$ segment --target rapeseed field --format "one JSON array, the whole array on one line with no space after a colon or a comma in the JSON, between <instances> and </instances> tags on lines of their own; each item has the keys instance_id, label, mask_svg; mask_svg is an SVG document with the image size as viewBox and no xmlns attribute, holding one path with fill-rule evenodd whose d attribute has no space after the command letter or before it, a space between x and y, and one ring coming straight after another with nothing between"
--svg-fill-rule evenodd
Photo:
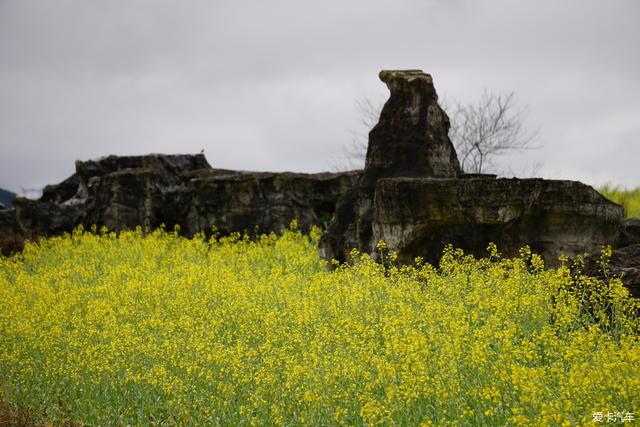
<instances>
[{"instance_id":1,"label":"rapeseed field","mask_svg":"<svg viewBox=\"0 0 640 427\"><path fill-rule=\"evenodd\" d=\"M383 263L355 253L351 263L330 270L317 258L318 229L306 235L294 228L278 236L184 239L174 232L77 232L28 245L20 255L0 258L0 400L8 411L27 414L49 425L219 425L230 426L301 425L456 425L483 426L514 425L546 426L598 424L614 417L618 423L640 419L640 352L637 306L617 279L602 281L580 276L576 268L545 269L541 259L524 247L519 258L504 260L492 246L489 258L478 260L447 248L439 265L396 266L382 242L378 246Z\"/></svg>"}]
</instances>

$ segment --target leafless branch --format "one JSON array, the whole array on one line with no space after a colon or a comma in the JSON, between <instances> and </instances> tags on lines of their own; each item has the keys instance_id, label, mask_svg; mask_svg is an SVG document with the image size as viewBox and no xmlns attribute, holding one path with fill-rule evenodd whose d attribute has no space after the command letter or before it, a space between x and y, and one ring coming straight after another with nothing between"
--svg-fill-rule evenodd
<instances>
[{"instance_id":1,"label":"leafless branch","mask_svg":"<svg viewBox=\"0 0 640 427\"><path fill-rule=\"evenodd\" d=\"M523 121L528 113L528 109L516 109L516 99L514 93L500 94L490 93L485 91L477 103L465 105L457 104L450 112L451 127L450 136L456 148L463 170L473 173L485 173L495 157L511 152L539 148L534 144L539 132L527 132L523 126Z\"/></svg>"}]
</instances>

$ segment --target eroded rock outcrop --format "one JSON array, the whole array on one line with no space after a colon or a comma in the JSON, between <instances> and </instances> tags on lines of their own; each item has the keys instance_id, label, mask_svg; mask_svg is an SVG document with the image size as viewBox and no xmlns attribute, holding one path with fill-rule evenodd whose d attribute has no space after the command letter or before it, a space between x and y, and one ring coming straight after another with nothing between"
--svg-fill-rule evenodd
<instances>
[{"instance_id":1,"label":"eroded rock outcrop","mask_svg":"<svg viewBox=\"0 0 640 427\"><path fill-rule=\"evenodd\" d=\"M384 70L378 75L390 90L390 95L381 112L379 122L369 133L369 142L365 167L358 185L346 194L339 202L334 221L326 231L320 243L320 254L326 259L344 261L353 247L369 254L376 242L372 227L375 188L379 179L398 176L419 177L455 178L461 171L455 150L448 136L449 120L446 114L437 103L438 99L431 76L419 70L408 70L388 71Z\"/></svg>"},{"instance_id":2,"label":"eroded rock outcrop","mask_svg":"<svg viewBox=\"0 0 640 427\"><path fill-rule=\"evenodd\" d=\"M332 220L336 207L337 200L353 186L360 176L360 172L306 174L296 173L246 173L226 175L201 175L192 179L190 184L191 199L184 217L184 226L189 234L215 226L224 234L239 230L279 231L287 227L292 219L296 219L301 226L306 229L311 225L328 225Z\"/></svg>"},{"instance_id":3,"label":"eroded rock outcrop","mask_svg":"<svg viewBox=\"0 0 640 427\"><path fill-rule=\"evenodd\" d=\"M450 244L478 256L485 256L488 243L493 241L504 256L516 256L523 245L529 245L533 251L541 255L548 266L556 266L560 254L570 257L599 250L604 245L616 245L623 216L619 206L614 204L587 185L573 181L533 179L503 179L474 177L458 179L397 178L380 180L376 188L373 228L375 238L386 242L391 249L397 251L400 260L409 262L417 255L432 263L437 261L445 245Z\"/></svg>"},{"instance_id":4,"label":"eroded rock outcrop","mask_svg":"<svg viewBox=\"0 0 640 427\"><path fill-rule=\"evenodd\" d=\"M165 210L168 214L175 207L161 202L168 199L163 196L167 193L184 189L185 181L180 175L184 172L210 167L203 155L146 155L144 156L109 156L98 160L84 161L77 161L75 174L58 184L46 186L40 199L36 200L17 198L14 203L16 220L20 229L25 233L40 235L53 235L70 231L79 225L103 225L112 230L134 229L137 225L154 227L163 223L154 221L157 210Z\"/></svg>"},{"instance_id":5,"label":"eroded rock outcrop","mask_svg":"<svg viewBox=\"0 0 640 427\"><path fill-rule=\"evenodd\" d=\"M16 233L18 228L15 216L15 210L11 209L0 208L0 236L5 235L12 234Z\"/></svg>"},{"instance_id":6,"label":"eroded rock outcrop","mask_svg":"<svg viewBox=\"0 0 640 427\"><path fill-rule=\"evenodd\" d=\"M490 242L494 242L505 255L515 255L521 246L527 244L543 256L548 265L554 265L560 255L573 256L599 249L603 245L619 242L623 218L622 208L606 199L589 186L577 182L534 179L498 179L492 175L465 175L461 173L455 151L447 135L449 124L448 118L438 105L431 77L418 70L380 72L380 78L389 86L390 96L382 111L379 123L370 132L366 166L358 186L339 201L336 218L323 237L319 249L323 258L344 261L353 248L376 257L375 244L383 239L391 250L397 252L401 261L409 262L418 255L433 263L438 260L445 245L449 243L481 256Z\"/></svg>"},{"instance_id":7,"label":"eroded rock outcrop","mask_svg":"<svg viewBox=\"0 0 640 427\"><path fill-rule=\"evenodd\" d=\"M0 233L21 233L26 236L49 235L70 231L78 225L103 225L112 230L179 225L187 236L216 227L222 234L237 231L279 232L295 218L304 229L313 224L329 224L320 243L320 254L326 259L346 260L353 248L375 256L375 244L381 239L407 263L418 256L432 262L437 261L445 244L450 243L476 255L483 255L488 243L493 241L504 255L514 255L524 243L543 256L548 265L554 265L559 255L575 256L582 253L597 252L602 245L618 245L613 260L630 283L637 283L640 224L631 220L623 223L623 208L606 199L590 187L578 182L535 179L498 179L492 175L462 174L455 150L448 136L449 119L439 105L431 76L419 70L381 71L379 77L389 88L390 96L381 113L379 123L370 131L365 170L356 172L311 174L232 171L211 168L203 155L183 155L111 156L94 161L76 162L76 173L59 184L46 187L40 200L15 199L15 210L0 210Z\"/></svg>"},{"instance_id":8,"label":"eroded rock outcrop","mask_svg":"<svg viewBox=\"0 0 640 427\"><path fill-rule=\"evenodd\" d=\"M17 231L26 236L48 236L60 234L64 232L69 232L78 225L83 224L84 212L84 203L76 201L65 203L58 203L45 201L35 200L20 197L15 199L13 213L16 219Z\"/></svg>"},{"instance_id":9,"label":"eroded rock outcrop","mask_svg":"<svg viewBox=\"0 0 640 427\"><path fill-rule=\"evenodd\" d=\"M640 244L640 220L636 219L630 219L625 221L622 228L619 242L618 246L622 247L631 245Z\"/></svg>"},{"instance_id":10,"label":"eroded rock outcrop","mask_svg":"<svg viewBox=\"0 0 640 427\"><path fill-rule=\"evenodd\" d=\"M387 86L391 95L381 111L379 121L369 133L369 141L365 167L360 187L373 187L380 177L426 177L447 178L456 177L461 171L455 149L449 138L448 133L450 125L448 117L438 104L438 98L431 76L419 70L382 70L378 76Z\"/></svg>"},{"instance_id":11,"label":"eroded rock outcrop","mask_svg":"<svg viewBox=\"0 0 640 427\"><path fill-rule=\"evenodd\" d=\"M16 228L26 235L53 235L71 231L79 225L95 225L118 231L142 226L152 229L163 224L170 228L177 224L185 235L189 236L201 231L210 232L214 226L223 233L238 231L279 232L294 219L305 229L312 225L330 222L336 207L336 201L359 179L359 172L307 174L250 172L213 169L202 155L179 155L111 156L94 161L76 162L76 173L59 184L46 187L40 200L16 199L15 210L6 215L15 217L10 227Z\"/></svg>"}]
</instances>

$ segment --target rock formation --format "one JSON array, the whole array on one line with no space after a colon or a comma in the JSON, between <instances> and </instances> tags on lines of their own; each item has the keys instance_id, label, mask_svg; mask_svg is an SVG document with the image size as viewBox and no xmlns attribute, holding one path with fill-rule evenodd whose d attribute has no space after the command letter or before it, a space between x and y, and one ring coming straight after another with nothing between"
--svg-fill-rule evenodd
<instances>
[{"instance_id":1,"label":"rock formation","mask_svg":"<svg viewBox=\"0 0 640 427\"><path fill-rule=\"evenodd\" d=\"M304 174L231 171L211 168L204 156L200 155L154 155L121 157L111 156L96 161L76 162L76 173L59 184L46 187L39 201L19 197L15 201L15 210L6 210L2 217L7 229L18 228L23 234L52 235L70 231L78 225L95 225L118 231L142 226L152 229L164 224L170 228L177 224L185 235L190 236L200 231L209 232L214 226L223 233L238 231L280 232L295 218L302 228L330 222L338 199L359 177L359 172Z\"/></svg>"},{"instance_id":2,"label":"rock formation","mask_svg":"<svg viewBox=\"0 0 640 427\"><path fill-rule=\"evenodd\" d=\"M179 225L186 236L216 228L224 234L237 231L261 232L280 231L296 218L303 229L315 224L329 224L321 240L319 250L323 258L345 261L353 248L376 257L375 246L380 239L406 263L418 256L435 263L448 242L473 254L482 255L490 242L494 242L505 256L515 255L521 246L527 244L553 267L559 255L575 256L583 253L598 252L602 245L616 245L611 271L624 273L625 284L638 290L639 274L640 221L623 221L623 209L580 182L533 179L498 179L493 175L462 174L455 150L448 136L449 119L439 105L431 76L419 70L381 71L379 77L389 88L390 96L381 113L379 122L370 132L366 162L364 171L310 174L231 171L211 168L203 155L156 155L117 157L111 156L94 161L76 162L76 172L63 182L45 188L39 200L17 198L14 202L15 209L0 209L0 235L22 235L28 237L68 232L79 225L103 225L112 230Z\"/></svg>"},{"instance_id":3,"label":"rock formation","mask_svg":"<svg viewBox=\"0 0 640 427\"><path fill-rule=\"evenodd\" d=\"M303 228L307 229L312 225L329 225L335 212L337 200L352 186L361 174L357 172L308 174L294 173L244 173L221 176L205 174L191 180L192 195L185 217L185 224L188 234L209 228L214 224L223 234L243 229L254 230L279 231L287 227L292 219L296 219Z\"/></svg>"},{"instance_id":4,"label":"rock formation","mask_svg":"<svg viewBox=\"0 0 640 427\"><path fill-rule=\"evenodd\" d=\"M384 70L379 73L380 79L385 82L390 91L390 97L383 107L379 121L369 133L369 143L361 187L374 187L378 179L384 177L409 177L418 176L423 177L450 178L455 177L461 172L456 152L448 136L449 126L449 118L437 103L438 99L431 76L418 70L390 71Z\"/></svg>"},{"instance_id":5,"label":"rock formation","mask_svg":"<svg viewBox=\"0 0 640 427\"><path fill-rule=\"evenodd\" d=\"M635 219L631 219L625 221L622 228L620 237L619 246L627 246L636 244L640 244L640 220Z\"/></svg>"},{"instance_id":6,"label":"rock formation","mask_svg":"<svg viewBox=\"0 0 640 427\"><path fill-rule=\"evenodd\" d=\"M17 232L17 223L15 217L14 211L11 209L6 209L2 208L0 211L0 236L13 234Z\"/></svg>"},{"instance_id":7,"label":"rock formation","mask_svg":"<svg viewBox=\"0 0 640 427\"><path fill-rule=\"evenodd\" d=\"M383 71L379 75L380 79L387 84L391 95L381 111L379 122L370 132L365 168L358 185L348 192L339 203L334 221L326 231L320 243L320 254L326 259L345 260L351 249L355 248L362 252L371 253L377 240L373 236L372 223L374 208L374 194L379 178L398 177L423 177L454 178L460 174L460 167L455 150L448 136L449 120L446 114L437 103L437 96L431 76L419 70Z\"/></svg>"},{"instance_id":8,"label":"rock formation","mask_svg":"<svg viewBox=\"0 0 640 427\"><path fill-rule=\"evenodd\" d=\"M379 123L370 131L366 165L358 185L338 202L336 218L321 239L320 256L344 261L353 247L375 257L375 244L382 239L406 263L418 256L436 263L445 244L450 243L473 254L482 255L490 242L494 242L505 255L515 255L522 245L527 244L540 253L549 265L554 265L559 255L573 256L598 250L602 245L617 243L623 219L622 208L606 199L590 187L578 182L531 179L498 179L492 175L465 175L461 173L455 151L447 135L449 124L447 116L437 104L437 96L430 76L418 70L402 71L381 71L380 78L390 89L390 97L382 110Z\"/></svg>"},{"instance_id":9,"label":"rock formation","mask_svg":"<svg viewBox=\"0 0 640 427\"><path fill-rule=\"evenodd\" d=\"M559 255L564 254L570 257L599 250L603 244L616 244L622 218L619 206L612 203L590 187L580 182L536 179L501 179L473 176L467 179L464 175L457 179L399 178L379 180L376 189L373 228L375 238L386 242L389 248L396 251L400 260L409 262L417 255L430 262L436 262L448 242L474 255L483 256L489 242L495 243L500 251L509 256L516 255L523 245L529 245L533 251L541 255L550 266L555 266Z\"/></svg>"},{"instance_id":10,"label":"rock formation","mask_svg":"<svg viewBox=\"0 0 640 427\"><path fill-rule=\"evenodd\" d=\"M600 255L599 251L595 251L587 257L583 270L584 274L602 278L614 276L621 278L623 283L629 290L632 296L640 299L640 220L631 219L624 222L621 232L620 238L607 265L608 271L606 274L602 270L600 263Z\"/></svg>"}]
</instances>

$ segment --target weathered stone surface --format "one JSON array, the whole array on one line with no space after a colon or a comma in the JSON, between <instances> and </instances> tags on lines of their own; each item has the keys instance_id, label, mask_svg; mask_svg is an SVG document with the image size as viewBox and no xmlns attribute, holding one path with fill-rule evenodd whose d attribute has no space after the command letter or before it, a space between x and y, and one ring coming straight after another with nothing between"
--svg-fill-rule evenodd
<instances>
[{"instance_id":1,"label":"weathered stone surface","mask_svg":"<svg viewBox=\"0 0 640 427\"><path fill-rule=\"evenodd\" d=\"M84 212L84 207L82 203L59 203L27 199L28 198L19 197L14 200L14 206L17 224L20 233L27 235L40 236L54 235L66 232L70 232L76 226L82 224Z\"/></svg>"},{"instance_id":2,"label":"weathered stone surface","mask_svg":"<svg viewBox=\"0 0 640 427\"><path fill-rule=\"evenodd\" d=\"M381 112L379 121L369 133L369 142L362 186L374 186L377 178L400 176L408 177L421 176L444 178L455 177L460 173L460 167L455 150L448 136L449 118L437 103L438 98L431 76L419 70L382 70L378 76L387 86L391 94Z\"/></svg>"},{"instance_id":3,"label":"weathered stone surface","mask_svg":"<svg viewBox=\"0 0 640 427\"><path fill-rule=\"evenodd\" d=\"M448 134L449 120L438 104L431 76L419 70L381 71L380 78L390 89L390 96L381 113L379 123L370 131L365 170L360 172L310 174L253 172L212 169L203 155L183 155L111 156L93 161L77 161L75 174L59 184L46 187L40 200L16 199L15 210L0 210L0 231L28 236L57 234L81 225L103 225L112 230L179 225L186 236L215 227L224 234L235 231L279 232L295 218L304 229L313 224L330 224L321 241L319 251L324 258L345 261L352 248L374 255L376 242L384 239L405 263L417 256L436 262L445 244L450 243L473 254L482 255L489 242L495 242L504 255L515 255L522 245L528 244L552 266L561 254L572 257L581 253L598 251L602 244L632 245L614 252L612 271L623 272L626 282L637 289L639 261L640 223L628 220L623 227L622 208L612 203L584 184L567 181L497 179L495 175L463 174Z\"/></svg>"},{"instance_id":4,"label":"weathered stone surface","mask_svg":"<svg viewBox=\"0 0 640 427\"><path fill-rule=\"evenodd\" d=\"M360 176L360 172L306 174L246 172L211 168L203 155L154 155L145 156L107 157L93 161L76 162L76 173L59 184L46 187L40 200L17 199L13 227L26 235L52 235L70 231L78 225L106 227L118 231L142 226L153 229L163 224L170 228L177 223L186 236L201 231L209 232L214 226L223 233L242 231L278 232L287 227L292 219L297 219L301 227L308 228L314 224L328 223L332 218L338 198L354 185Z\"/></svg>"},{"instance_id":5,"label":"weathered stone surface","mask_svg":"<svg viewBox=\"0 0 640 427\"><path fill-rule=\"evenodd\" d=\"M80 187L80 178L78 174L74 174L60 183L53 185L48 185L44 187L40 201L45 202L62 203L75 197Z\"/></svg>"},{"instance_id":6,"label":"weathered stone surface","mask_svg":"<svg viewBox=\"0 0 640 427\"><path fill-rule=\"evenodd\" d=\"M294 218L305 229L312 225L328 224L332 219L338 199L353 186L360 176L359 172L309 174L291 173L256 173L239 174L200 176L191 180L190 185L192 196L184 225L188 234L208 230L214 225L223 233L241 230L254 231L279 231L287 227Z\"/></svg>"},{"instance_id":7,"label":"weathered stone surface","mask_svg":"<svg viewBox=\"0 0 640 427\"><path fill-rule=\"evenodd\" d=\"M2 208L0 211L0 236L8 234L13 234L18 230L17 223L15 217L15 213L14 209L6 209Z\"/></svg>"},{"instance_id":8,"label":"weathered stone surface","mask_svg":"<svg viewBox=\"0 0 640 427\"><path fill-rule=\"evenodd\" d=\"M490 178L450 179L397 178L379 180L376 188L373 226L374 240L385 240L391 250L397 251L399 259L408 262L418 255L431 262L437 262L445 245L450 243L471 253L482 257L489 242L494 242L505 256L515 256L523 245L528 244L533 251L542 255L548 266L557 265L557 257L562 254L570 257L599 250L602 246L616 243L623 216L622 208L606 199L592 188L579 182L536 179L496 179Z\"/></svg>"},{"instance_id":9,"label":"weathered stone surface","mask_svg":"<svg viewBox=\"0 0 640 427\"><path fill-rule=\"evenodd\" d=\"M93 177L89 180L87 188L88 194L85 205L84 224L95 224L116 231L132 229L138 226L154 228L163 223L173 225L175 221L165 221L177 208L174 204L177 200L168 199L164 196L173 189L158 169L139 167L123 169L97 177ZM163 214L167 215L166 219Z\"/></svg>"},{"instance_id":10,"label":"weathered stone surface","mask_svg":"<svg viewBox=\"0 0 640 427\"><path fill-rule=\"evenodd\" d=\"M0 209L0 255L9 256L22 250L24 246L24 236L20 231L16 221L14 209Z\"/></svg>"},{"instance_id":11,"label":"weathered stone surface","mask_svg":"<svg viewBox=\"0 0 640 427\"><path fill-rule=\"evenodd\" d=\"M618 246L622 247L631 245L640 244L640 220L632 219L624 222L619 243Z\"/></svg>"},{"instance_id":12,"label":"weathered stone surface","mask_svg":"<svg viewBox=\"0 0 640 427\"><path fill-rule=\"evenodd\" d=\"M139 156L108 156L97 160L81 161L76 161L76 174L79 175L82 181L86 182L93 177L100 177L111 173L128 169L137 169L142 168L155 170L165 183L180 184L180 174L205 169L212 169L203 154L191 155L173 155L151 154Z\"/></svg>"},{"instance_id":13,"label":"weathered stone surface","mask_svg":"<svg viewBox=\"0 0 640 427\"><path fill-rule=\"evenodd\" d=\"M58 184L45 187L42 197L38 200L19 198L15 201L15 212L19 229L24 233L29 232L38 235L52 235L71 230L79 225L104 225L113 230L132 228L138 225L146 226L159 225L148 220L153 207L151 190L155 189L161 193L181 188L185 179L181 178L181 173L191 172L203 168L211 168L203 155L166 155L153 154L144 156L109 156L96 160L76 162L76 172L70 177ZM145 181L146 187L140 184L140 177L148 177L152 175L152 179Z\"/></svg>"},{"instance_id":14,"label":"weathered stone surface","mask_svg":"<svg viewBox=\"0 0 640 427\"><path fill-rule=\"evenodd\" d=\"M381 112L379 121L369 134L369 142L365 167L359 184L339 202L334 221L324 234L320 244L320 253L323 258L344 261L353 247L363 252L371 252L374 244L371 223L373 216L375 186L379 178L402 176L412 177L417 176L448 178L456 177L461 171L455 150L448 136L449 120L446 114L437 103L437 96L431 76L419 70L400 70L394 71L382 70L379 77L389 87L390 95Z\"/></svg>"},{"instance_id":15,"label":"weathered stone surface","mask_svg":"<svg viewBox=\"0 0 640 427\"><path fill-rule=\"evenodd\" d=\"M614 250L608 265L608 271L606 275L603 271L599 262L600 254L596 253L586 259L582 273L603 279L614 277L620 277L625 286L629 289L631 295L640 299L640 244L635 244Z\"/></svg>"},{"instance_id":16,"label":"weathered stone surface","mask_svg":"<svg viewBox=\"0 0 640 427\"><path fill-rule=\"evenodd\" d=\"M407 263L419 255L431 263L438 260L445 245L450 243L472 254L484 255L489 242L495 242L502 253L509 256L516 255L521 246L527 245L543 256L548 265L555 266L560 255L573 256L597 250L603 245L619 243L623 217L622 208L606 199L590 187L577 182L534 179L497 179L495 175L462 174L452 145L447 135L449 124L446 114L438 107L431 77L418 70L410 71L382 71L380 77L390 89L390 97L381 114L380 121L370 133L365 170L357 188L347 194L339 201L336 217L322 239L319 250L323 258L344 261L353 248L375 256L375 244L383 239L390 249L398 253L400 261ZM625 235L628 243L633 229L631 225Z\"/></svg>"}]
</instances>

